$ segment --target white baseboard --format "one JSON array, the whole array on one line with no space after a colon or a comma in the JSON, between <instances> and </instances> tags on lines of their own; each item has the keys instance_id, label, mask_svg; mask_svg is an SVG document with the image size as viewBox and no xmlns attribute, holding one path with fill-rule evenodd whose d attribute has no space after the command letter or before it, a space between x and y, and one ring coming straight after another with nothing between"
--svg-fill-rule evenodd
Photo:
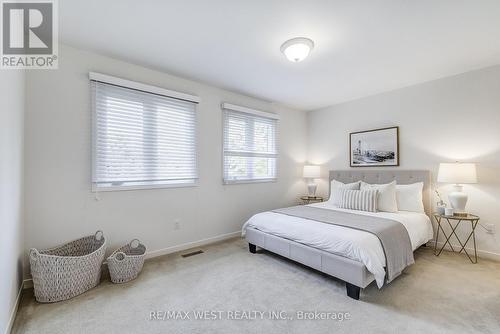
<instances>
[{"instance_id":1,"label":"white baseboard","mask_svg":"<svg viewBox=\"0 0 500 334\"><path fill-rule=\"evenodd\" d=\"M153 251L146 253L146 259L149 259L173 253L185 250L192 248L206 245L225 240L233 238L241 235L241 231L233 232L195 241L174 246ZM31 278L23 280L23 289L33 288L33 282Z\"/></svg>"},{"instance_id":2,"label":"white baseboard","mask_svg":"<svg viewBox=\"0 0 500 334\"><path fill-rule=\"evenodd\" d=\"M177 252L196 247L198 247L225 240L233 238L241 235L241 231L233 232L216 236L214 237L203 239L196 241L182 244L174 246L153 251L146 253L146 259L154 258L156 257L165 255Z\"/></svg>"},{"instance_id":3,"label":"white baseboard","mask_svg":"<svg viewBox=\"0 0 500 334\"><path fill-rule=\"evenodd\" d=\"M21 298L21 294L23 290L23 284L21 284L21 285L18 292L15 303L10 315L9 320L5 329L5 334L10 334L12 330L12 329L20 302Z\"/></svg>"},{"instance_id":4,"label":"white baseboard","mask_svg":"<svg viewBox=\"0 0 500 334\"><path fill-rule=\"evenodd\" d=\"M500 254L477 249L477 254L479 258L490 259L490 260L499 261L500 263ZM469 247L465 248L471 257L472 257L474 253L474 249ZM435 242L436 241L432 240L427 243L428 248L429 247L434 247ZM453 248L456 250L460 250L461 246L452 243ZM444 242L439 242L437 243L438 251L443 246ZM443 249L446 250L451 251L451 249L449 245L445 245L447 246Z\"/></svg>"},{"instance_id":5,"label":"white baseboard","mask_svg":"<svg viewBox=\"0 0 500 334\"><path fill-rule=\"evenodd\" d=\"M241 235L241 231L236 231L230 233L224 234L209 238L203 239L196 241L182 244L157 250L146 253L146 259L149 259L173 253L196 247L198 247L225 240L233 238ZM495 253L481 250L477 249L478 257L483 258L489 259L500 262L500 254ZM33 288L33 282L31 278L23 280L23 289ZM434 240L430 240L427 244L428 247L434 247ZM469 248L466 248L469 254L473 254L473 249ZM438 247L442 247L443 242L438 242ZM445 248L445 250L451 250L448 245ZM459 249L461 248L453 244L453 247Z\"/></svg>"}]
</instances>

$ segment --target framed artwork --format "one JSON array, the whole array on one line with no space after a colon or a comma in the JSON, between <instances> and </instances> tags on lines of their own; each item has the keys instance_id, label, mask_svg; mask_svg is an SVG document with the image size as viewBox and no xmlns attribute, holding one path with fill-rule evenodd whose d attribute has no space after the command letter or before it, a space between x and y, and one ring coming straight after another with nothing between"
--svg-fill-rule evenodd
<instances>
[{"instance_id":1,"label":"framed artwork","mask_svg":"<svg viewBox=\"0 0 500 334\"><path fill-rule=\"evenodd\" d=\"M392 127L363 131L350 133L350 146L349 150L350 154L350 167L369 167L373 166L377 167L384 166L399 166L399 127Z\"/></svg>"}]
</instances>

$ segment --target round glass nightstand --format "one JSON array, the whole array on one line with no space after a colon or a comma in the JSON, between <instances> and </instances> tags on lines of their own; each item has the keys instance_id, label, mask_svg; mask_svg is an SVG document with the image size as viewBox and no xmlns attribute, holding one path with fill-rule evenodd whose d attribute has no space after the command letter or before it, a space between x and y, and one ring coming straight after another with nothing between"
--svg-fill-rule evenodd
<instances>
[{"instance_id":1,"label":"round glass nightstand","mask_svg":"<svg viewBox=\"0 0 500 334\"><path fill-rule=\"evenodd\" d=\"M312 203L316 203L323 202L323 197L317 196L301 196L300 198L302 201L304 205L310 204Z\"/></svg>"}]
</instances>

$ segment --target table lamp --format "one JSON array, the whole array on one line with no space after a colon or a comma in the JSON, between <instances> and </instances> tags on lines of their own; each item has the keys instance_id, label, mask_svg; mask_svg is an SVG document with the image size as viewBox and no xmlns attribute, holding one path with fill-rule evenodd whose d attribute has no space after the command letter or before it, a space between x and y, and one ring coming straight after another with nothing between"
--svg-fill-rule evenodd
<instances>
[{"instance_id":1,"label":"table lamp","mask_svg":"<svg viewBox=\"0 0 500 334\"><path fill-rule=\"evenodd\" d=\"M320 176L320 166L312 165L305 165L303 168L303 177L308 179L308 194L310 197L314 197L316 192L317 186L316 182L315 184L313 179L321 177Z\"/></svg>"},{"instance_id":2,"label":"table lamp","mask_svg":"<svg viewBox=\"0 0 500 334\"><path fill-rule=\"evenodd\" d=\"M437 181L441 183L454 183L454 191L448 195L449 201L456 214L466 214L465 208L468 198L467 194L463 192L463 184L468 184L477 183L476 166L474 163L464 163L457 162L453 163L440 163Z\"/></svg>"}]
</instances>

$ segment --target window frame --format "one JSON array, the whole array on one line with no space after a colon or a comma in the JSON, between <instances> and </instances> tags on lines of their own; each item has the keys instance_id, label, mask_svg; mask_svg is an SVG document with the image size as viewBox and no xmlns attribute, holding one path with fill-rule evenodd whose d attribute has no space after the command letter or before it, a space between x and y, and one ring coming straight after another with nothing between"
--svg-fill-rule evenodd
<instances>
[{"instance_id":1,"label":"window frame","mask_svg":"<svg viewBox=\"0 0 500 334\"><path fill-rule=\"evenodd\" d=\"M89 72L89 85L91 92L90 96L92 127L91 135L92 139L91 156L91 192L95 193L104 192L138 190L195 187L199 185L199 154L198 149L199 145L198 126L198 112L195 106L194 121L195 137L194 144L196 177L190 182L178 182L182 180L173 180L172 182L160 183L163 181L134 181L138 184L113 185L107 186L99 186L97 182L93 182L96 178L97 149L97 112L95 102L95 97L92 88L92 81L112 85L145 93L163 96L169 98L176 99L192 103L196 105L200 103L200 98L197 96L170 90L159 87L94 72Z\"/></svg>"},{"instance_id":2,"label":"window frame","mask_svg":"<svg viewBox=\"0 0 500 334\"><path fill-rule=\"evenodd\" d=\"M280 118L278 114L262 111L228 103L221 103L222 119L222 181L223 185L242 184L265 183L274 183L278 181L279 171L278 164L279 166L279 155L278 134L279 120ZM225 149L226 119L225 112L227 111L232 111L234 112L248 114L252 116L271 119L276 121L274 135L275 159L275 178L256 178L252 179L230 180L225 180Z\"/></svg>"}]
</instances>

